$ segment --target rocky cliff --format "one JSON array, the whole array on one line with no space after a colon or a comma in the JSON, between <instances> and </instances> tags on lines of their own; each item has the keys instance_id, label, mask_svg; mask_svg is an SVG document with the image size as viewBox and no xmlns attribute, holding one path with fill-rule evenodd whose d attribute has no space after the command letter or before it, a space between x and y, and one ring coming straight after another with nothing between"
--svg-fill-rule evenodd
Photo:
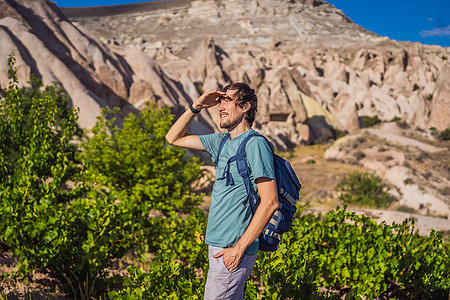
<instances>
[{"instance_id":1,"label":"rocky cliff","mask_svg":"<svg viewBox=\"0 0 450 300\"><path fill-rule=\"evenodd\" d=\"M112 7L88 8L68 8L63 10L72 20L82 24L107 44L139 49L151 56L171 78L180 83L191 101L203 91L221 88L231 81L243 81L249 83L257 92L260 101L256 125L259 130L271 137L281 149L333 135L333 129L352 131L360 127L360 117L365 116L377 116L384 121L397 117L418 128L435 127L442 130L450 126L450 103L448 79L450 49L416 43L396 42L368 31L355 24L338 9L324 1L316 0L288 1L251 1L233 0L223 1L203 0L154 2ZM209 113L216 122L217 113L213 111Z\"/></svg>"},{"instance_id":2,"label":"rocky cliff","mask_svg":"<svg viewBox=\"0 0 450 300\"><path fill-rule=\"evenodd\" d=\"M154 60L138 50L107 46L83 26L72 24L53 2L42 0L8 0L0 2L0 85L3 89L8 86L7 59L10 54L16 57L18 74L21 83L26 83L31 73L42 78L45 83L57 82L67 91L73 104L80 109L80 125L85 128L92 128L103 107L120 107L124 114L139 111L135 108L143 107L146 101L171 106L174 113L179 113L189 105L189 99L177 82L169 78ZM210 125L211 121L206 115L201 118L202 126L196 126L205 131L213 130Z\"/></svg>"}]
</instances>

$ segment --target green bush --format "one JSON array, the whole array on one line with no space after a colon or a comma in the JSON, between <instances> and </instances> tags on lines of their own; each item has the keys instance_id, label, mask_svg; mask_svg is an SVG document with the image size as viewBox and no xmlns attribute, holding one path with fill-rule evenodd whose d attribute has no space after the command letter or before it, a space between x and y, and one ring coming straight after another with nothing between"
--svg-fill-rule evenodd
<instances>
[{"instance_id":1,"label":"green bush","mask_svg":"<svg viewBox=\"0 0 450 300\"><path fill-rule=\"evenodd\" d=\"M387 207L391 200L390 196L388 193L389 187L383 183L380 177L375 174L371 173L356 171L345 177L336 185L335 190L339 192L339 199L346 205L351 205L375 207Z\"/></svg>"},{"instance_id":2,"label":"green bush","mask_svg":"<svg viewBox=\"0 0 450 300\"><path fill-rule=\"evenodd\" d=\"M439 133L438 138L438 139L442 141L446 141L450 140L450 128L448 128L444 130Z\"/></svg>"},{"instance_id":3,"label":"green bush","mask_svg":"<svg viewBox=\"0 0 450 300\"><path fill-rule=\"evenodd\" d=\"M149 272L144 272L142 268L140 269L133 265L127 267L128 276L124 280L125 288L119 291L113 291L109 292L110 299L189 299L202 299L204 287L201 280L197 278L197 274L193 268L171 259L159 252L158 252L155 260L151 263Z\"/></svg>"},{"instance_id":4,"label":"green bush","mask_svg":"<svg viewBox=\"0 0 450 300\"><path fill-rule=\"evenodd\" d=\"M10 84L0 102L0 241L12 250L13 254L19 258L17 276L25 278L27 273L35 270L46 273L57 279L70 297L87 299L104 295L116 279L111 279L107 269L115 259L120 258L131 249L148 249L155 251L160 247L163 234L169 234L170 224L180 224L182 215L195 209L202 197L192 192L193 183L201 176L200 167L197 160L188 158L185 151L166 145L164 136L171 124L171 117L166 109L149 108L143 111L139 117L131 115L124 119L122 127L113 126L114 119L106 120L106 114L99 118L91 138L84 138L83 145L85 152L80 154L77 144L71 142L82 133L76 125L77 111L69 107L69 99L62 89L52 86L43 88L40 80L32 78L32 89L19 88L13 58L9 59ZM201 227L191 223L189 216L185 228L201 231ZM201 214L197 212L191 215L201 220ZM198 257L199 266L205 260Z\"/></svg>"},{"instance_id":5,"label":"green bush","mask_svg":"<svg viewBox=\"0 0 450 300\"><path fill-rule=\"evenodd\" d=\"M310 159L306 161L306 164L311 165L316 164L316 161L314 159Z\"/></svg>"},{"instance_id":6,"label":"green bush","mask_svg":"<svg viewBox=\"0 0 450 300\"><path fill-rule=\"evenodd\" d=\"M70 268L76 261L71 261L72 257L65 257L65 265L58 265L54 260L60 257L59 251L66 241L66 221L63 214L72 201L80 197L85 189L76 183L81 171L75 158L76 148L71 142L79 131L76 124L77 112L68 106L69 98L59 87L51 86L41 89L43 83L32 76L31 80L33 87L29 89L18 87L18 81L14 65L15 59L10 57L8 62L10 82L8 89L4 90L4 97L0 102L0 240L10 248L15 256L19 257L17 274L21 276L34 269L49 272L63 282L67 282L63 276L70 276L69 271L64 274L60 272L61 268ZM70 181L75 182L75 188L69 188Z\"/></svg>"},{"instance_id":7,"label":"green bush","mask_svg":"<svg viewBox=\"0 0 450 300\"><path fill-rule=\"evenodd\" d=\"M442 235L432 231L428 237L421 237L414 233L414 223L412 219L401 224L388 225L384 223L379 224L365 216L339 209L327 213L323 216L306 215L294 221L292 230L283 237L283 243L275 253L261 253L254 270L263 287L263 296L270 299L278 298L309 299L317 296L320 287L338 290L348 288L356 294L372 299L378 297L394 299L436 299L440 297L447 297L450 286L450 268L449 246L443 244Z\"/></svg>"},{"instance_id":8,"label":"green bush","mask_svg":"<svg viewBox=\"0 0 450 300\"><path fill-rule=\"evenodd\" d=\"M174 212L170 218L165 219L160 229L158 236L154 237L154 248L164 251L165 255L171 259L175 259L198 269L204 268L208 265L207 249L207 245L203 242L206 231L207 216L201 209L197 208L192 211L189 215L183 218L178 217Z\"/></svg>"},{"instance_id":9,"label":"green bush","mask_svg":"<svg viewBox=\"0 0 450 300\"><path fill-rule=\"evenodd\" d=\"M181 218L175 215L167 220L162 226L166 229L160 231L155 243L159 244L159 249L156 253L156 257L149 265L149 271L145 271L134 266L127 267L128 276L124 277L124 284L123 288L109 293L110 299L201 299L203 294L208 268L208 264L207 260L208 254L207 246L204 242L204 236L206 225L206 215L199 209L195 209L190 215L185 218Z\"/></svg>"},{"instance_id":10,"label":"green bush","mask_svg":"<svg viewBox=\"0 0 450 300\"><path fill-rule=\"evenodd\" d=\"M92 130L93 137L85 138L82 144L83 152L80 159L86 167L84 181L93 183L97 192L104 196L114 194L119 205L128 215L133 227L132 232L140 232L139 246L155 252L158 248L154 241L164 231L166 219L173 217L173 213L180 214L190 213L200 202L203 197L192 192L194 185L202 175L198 158L189 158L183 148L169 146L166 142L165 136L171 125L171 116L167 107L159 109L154 105L140 112L139 116L131 114L124 118L121 127L117 126L114 116L118 111L105 110Z\"/></svg>"},{"instance_id":11,"label":"green bush","mask_svg":"<svg viewBox=\"0 0 450 300\"><path fill-rule=\"evenodd\" d=\"M285 234L277 252L260 252L252 274L246 285L244 299L341 299L340 295L330 290L346 293L345 299L448 299L450 286L450 246L443 243L442 234L432 231L428 237L422 237L414 233L414 219L407 220L400 224L388 225L384 223L378 224L373 219L342 209L338 209L322 215L307 214L294 220L291 231ZM202 271L192 267L188 261L184 263L168 255L165 249L150 265L150 272L145 272L134 267L129 267L124 289L109 294L112 299L158 299L166 297L177 299L197 299L202 297L207 269L206 264ZM205 255L206 251L201 251L199 255Z\"/></svg>"},{"instance_id":12,"label":"green bush","mask_svg":"<svg viewBox=\"0 0 450 300\"><path fill-rule=\"evenodd\" d=\"M398 127L403 128L401 129L406 129L410 128L409 124L405 121L397 121L396 123Z\"/></svg>"},{"instance_id":13,"label":"green bush","mask_svg":"<svg viewBox=\"0 0 450 300\"><path fill-rule=\"evenodd\" d=\"M381 120L377 117L379 116L371 116L373 117L367 116L362 116L360 119L360 120L362 124L363 128L372 127L377 124L381 122Z\"/></svg>"},{"instance_id":14,"label":"green bush","mask_svg":"<svg viewBox=\"0 0 450 300\"><path fill-rule=\"evenodd\" d=\"M344 130L334 129L335 135L336 140L340 138L345 136L348 133Z\"/></svg>"}]
</instances>

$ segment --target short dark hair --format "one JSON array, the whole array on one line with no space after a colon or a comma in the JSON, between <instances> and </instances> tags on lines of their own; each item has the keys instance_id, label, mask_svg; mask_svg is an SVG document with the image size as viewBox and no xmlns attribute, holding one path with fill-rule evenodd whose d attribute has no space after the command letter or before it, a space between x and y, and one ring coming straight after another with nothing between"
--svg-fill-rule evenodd
<instances>
[{"instance_id":1,"label":"short dark hair","mask_svg":"<svg viewBox=\"0 0 450 300\"><path fill-rule=\"evenodd\" d=\"M247 101L250 105L250 109L246 113L245 119L249 126L251 127L254 121L257 110L257 97L254 90L250 88L247 84L240 82L236 82L238 83L233 83L224 87L222 92L226 92L228 90L237 90L235 95L236 99L236 103L239 107L244 108Z\"/></svg>"}]
</instances>

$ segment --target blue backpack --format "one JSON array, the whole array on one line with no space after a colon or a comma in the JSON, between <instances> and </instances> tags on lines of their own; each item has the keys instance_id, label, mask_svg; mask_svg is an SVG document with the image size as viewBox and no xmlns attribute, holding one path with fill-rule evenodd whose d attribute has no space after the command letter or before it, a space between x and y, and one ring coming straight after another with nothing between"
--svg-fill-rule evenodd
<instances>
[{"instance_id":1,"label":"blue backpack","mask_svg":"<svg viewBox=\"0 0 450 300\"><path fill-rule=\"evenodd\" d=\"M276 184L278 193L279 207L259 237L259 249L263 251L276 251L283 233L289 230L296 211L296 202L299 198L299 193L301 185L289 162L274 153L274 166L276 177ZM226 186L234 185L234 181L229 171L231 163L235 161L239 173L243 179L247 192L247 197L243 204L249 201L253 216L256 211L255 195L252 191L249 176L249 170L246 158L246 154L245 147L249 139L255 136L264 137L271 147L273 152L273 146L264 136L255 132L248 135L241 143L235 155L229 158L221 178L217 180L222 180L226 179ZM224 145L229 138L227 134L222 140L220 144L217 156L214 162L217 167L220 154Z\"/></svg>"}]
</instances>

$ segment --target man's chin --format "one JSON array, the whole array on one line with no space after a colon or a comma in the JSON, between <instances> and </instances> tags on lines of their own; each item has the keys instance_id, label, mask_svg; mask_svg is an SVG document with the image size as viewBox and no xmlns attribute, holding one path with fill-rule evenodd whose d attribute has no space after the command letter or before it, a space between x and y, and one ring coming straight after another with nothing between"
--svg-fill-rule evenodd
<instances>
[{"instance_id":1,"label":"man's chin","mask_svg":"<svg viewBox=\"0 0 450 300\"><path fill-rule=\"evenodd\" d=\"M238 119L234 120L227 120L223 122L220 122L219 126L223 129L231 129L237 126L242 120L243 119Z\"/></svg>"},{"instance_id":2,"label":"man's chin","mask_svg":"<svg viewBox=\"0 0 450 300\"><path fill-rule=\"evenodd\" d=\"M227 129L231 127L231 123L228 121L229 122L225 121L227 122L220 122L219 126L220 126L221 129Z\"/></svg>"}]
</instances>

